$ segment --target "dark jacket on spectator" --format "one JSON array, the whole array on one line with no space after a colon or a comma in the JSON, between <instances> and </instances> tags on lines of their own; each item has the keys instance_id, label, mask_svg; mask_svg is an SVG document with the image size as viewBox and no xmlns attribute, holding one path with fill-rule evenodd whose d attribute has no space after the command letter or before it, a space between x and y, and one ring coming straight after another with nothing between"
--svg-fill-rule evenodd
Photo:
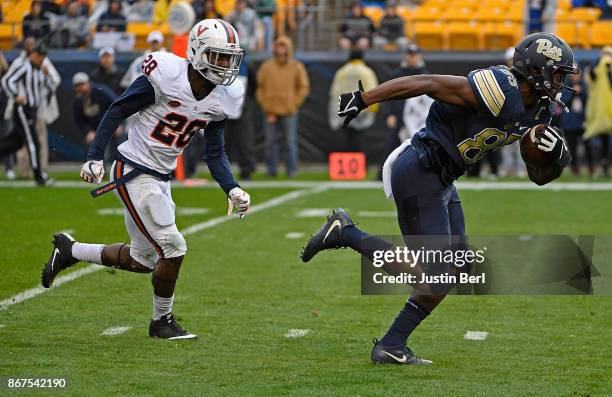
<instances>
[{"instance_id":1,"label":"dark jacket on spectator","mask_svg":"<svg viewBox=\"0 0 612 397\"><path fill-rule=\"evenodd\" d=\"M340 30L343 36L347 38L352 41L356 41L361 38L371 38L371 37L375 30L373 23L368 17L364 16L357 17L349 16L343 20Z\"/></svg>"},{"instance_id":2,"label":"dark jacket on spectator","mask_svg":"<svg viewBox=\"0 0 612 397\"><path fill-rule=\"evenodd\" d=\"M112 91L107 87L92 82L91 93L85 97L75 98L73 105L74 122L84 138L90 130L96 131L101 121L104 114L116 97Z\"/></svg>"},{"instance_id":3,"label":"dark jacket on spectator","mask_svg":"<svg viewBox=\"0 0 612 397\"><path fill-rule=\"evenodd\" d=\"M118 32L126 32L126 18L120 13L112 13L108 11L101 15L96 28L97 32L104 31L104 28L108 26Z\"/></svg>"},{"instance_id":4,"label":"dark jacket on spectator","mask_svg":"<svg viewBox=\"0 0 612 397\"><path fill-rule=\"evenodd\" d=\"M33 37L37 39L42 38L46 36L50 33L50 19L43 15L36 17L28 13L23 19L22 27L23 33L23 38L29 37Z\"/></svg>"},{"instance_id":5,"label":"dark jacket on spectator","mask_svg":"<svg viewBox=\"0 0 612 397\"><path fill-rule=\"evenodd\" d=\"M97 67L91 72L90 77L92 81L106 86L111 89L114 93L118 95L122 93L123 89L120 84L124 74L125 74L125 70L121 68L114 64L110 72L100 66Z\"/></svg>"},{"instance_id":6,"label":"dark jacket on spectator","mask_svg":"<svg viewBox=\"0 0 612 397\"><path fill-rule=\"evenodd\" d=\"M404 36L404 21L401 17L397 16L384 16L380 22L380 26L378 32L379 35L390 40L395 40L400 37Z\"/></svg>"}]
</instances>

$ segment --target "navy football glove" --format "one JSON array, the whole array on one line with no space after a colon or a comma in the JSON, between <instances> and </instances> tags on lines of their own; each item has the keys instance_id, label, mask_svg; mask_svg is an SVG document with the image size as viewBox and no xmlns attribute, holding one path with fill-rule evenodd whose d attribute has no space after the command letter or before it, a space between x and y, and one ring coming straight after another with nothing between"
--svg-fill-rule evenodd
<instances>
[{"instance_id":1,"label":"navy football glove","mask_svg":"<svg viewBox=\"0 0 612 397\"><path fill-rule=\"evenodd\" d=\"M358 80L358 90L350 93L344 93L340 95L338 102L338 111L337 115L344 118L343 127L344 128L363 110L367 108L365 103L362 98L362 93L364 90L361 80Z\"/></svg>"}]
</instances>

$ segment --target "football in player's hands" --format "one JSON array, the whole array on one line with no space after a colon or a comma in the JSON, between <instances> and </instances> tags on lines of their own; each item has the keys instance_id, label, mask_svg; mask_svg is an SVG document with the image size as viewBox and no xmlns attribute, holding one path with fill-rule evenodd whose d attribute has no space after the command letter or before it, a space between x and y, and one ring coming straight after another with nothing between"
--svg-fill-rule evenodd
<instances>
[{"instance_id":1,"label":"football in player's hands","mask_svg":"<svg viewBox=\"0 0 612 397\"><path fill-rule=\"evenodd\" d=\"M520 143L521 156L526 164L536 167L543 167L551 163L560 157L560 146L564 145L563 139L558 132L556 128L545 124L540 124L533 127L523 134Z\"/></svg>"}]
</instances>

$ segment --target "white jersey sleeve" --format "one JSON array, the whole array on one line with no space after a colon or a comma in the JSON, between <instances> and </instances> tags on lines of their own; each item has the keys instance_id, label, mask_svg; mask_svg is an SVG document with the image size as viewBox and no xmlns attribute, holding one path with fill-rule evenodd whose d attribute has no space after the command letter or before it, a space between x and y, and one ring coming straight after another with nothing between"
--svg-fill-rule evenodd
<instances>
[{"instance_id":1,"label":"white jersey sleeve","mask_svg":"<svg viewBox=\"0 0 612 397\"><path fill-rule=\"evenodd\" d=\"M244 100L245 90L244 85L240 79L236 79L231 85L221 87L224 95L222 95L220 101L222 118L233 117L237 116L241 111L242 105Z\"/></svg>"},{"instance_id":2,"label":"white jersey sleeve","mask_svg":"<svg viewBox=\"0 0 612 397\"><path fill-rule=\"evenodd\" d=\"M166 92L171 84L179 77L181 70L180 66L182 59L174 54L165 52L153 52L144 58L141 64L142 73L146 76L155 90L156 94L156 101Z\"/></svg>"}]
</instances>

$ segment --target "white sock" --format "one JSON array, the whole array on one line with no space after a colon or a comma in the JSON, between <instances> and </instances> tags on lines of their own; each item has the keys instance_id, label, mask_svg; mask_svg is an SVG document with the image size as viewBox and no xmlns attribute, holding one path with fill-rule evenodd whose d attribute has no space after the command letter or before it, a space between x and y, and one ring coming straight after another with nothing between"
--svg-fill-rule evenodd
<instances>
[{"instance_id":1,"label":"white sock","mask_svg":"<svg viewBox=\"0 0 612 397\"><path fill-rule=\"evenodd\" d=\"M174 294L172 297L168 298L159 297L154 294L153 299L153 320L159 320L163 316L171 313L174 298Z\"/></svg>"},{"instance_id":2,"label":"white sock","mask_svg":"<svg viewBox=\"0 0 612 397\"><path fill-rule=\"evenodd\" d=\"M99 244L91 244L75 242L72 246L72 256L80 261L97 264L102 264L102 259L101 257L102 251L105 245Z\"/></svg>"}]
</instances>

